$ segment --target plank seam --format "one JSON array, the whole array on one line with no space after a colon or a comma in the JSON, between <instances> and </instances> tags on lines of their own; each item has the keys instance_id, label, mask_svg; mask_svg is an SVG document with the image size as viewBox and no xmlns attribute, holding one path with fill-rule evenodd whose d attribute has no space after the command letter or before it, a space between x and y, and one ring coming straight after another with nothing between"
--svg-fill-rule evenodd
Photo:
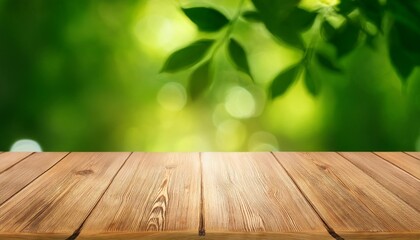
<instances>
[{"instance_id":1,"label":"plank seam","mask_svg":"<svg viewBox=\"0 0 420 240\"><path fill-rule=\"evenodd\" d=\"M417 157L407 152L402 152L418 160L420 160L420 158Z\"/></svg>"},{"instance_id":2,"label":"plank seam","mask_svg":"<svg viewBox=\"0 0 420 240\"><path fill-rule=\"evenodd\" d=\"M28 183L25 186L15 193L8 198L2 203L0 203L0 207L12 198L17 194L22 191L26 188L32 183L47 172L55 166L60 162L71 153L69 152L61 158L55 163L50 167L43 172Z\"/></svg>"},{"instance_id":3,"label":"plank seam","mask_svg":"<svg viewBox=\"0 0 420 240\"><path fill-rule=\"evenodd\" d=\"M375 177L371 175L365 170L358 166L350 160L343 155L338 152L333 152L355 167L356 169L360 170L360 171L374 182L376 182L384 191L389 192L389 193L402 201L407 204L408 204L410 208L412 206L410 205L401 198L395 193L393 192L380 182ZM360 204L366 208L368 212L369 212L378 219L380 219L380 215L378 215L377 211L376 211L367 205L359 196L360 195L356 193L351 189L347 187L346 187L349 194L358 200ZM391 218L396 221L395 218Z\"/></svg>"},{"instance_id":4,"label":"plank seam","mask_svg":"<svg viewBox=\"0 0 420 240\"><path fill-rule=\"evenodd\" d=\"M413 177L419 180L420 180L420 179L413 175L411 173L400 167L394 163L381 156L374 152L371 152L374 154L384 160L388 162L401 170ZM409 156L411 156L410 154Z\"/></svg>"},{"instance_id":5,"label":"plank seam","mask_svg":"<svg viewBox=\"0 0 420 240\"><path fill-rule=\"evenodd\" d=\"M6 171L19 163L31 156L35 154L35 152L33 152L28 155L19 160L15 163L11 165L5 169L1 171L0 170L0 174L4 173Z\"/></svg>"},{"instance_id":6,"label":"plank seam","mask_svg":"<svg viewBox=\"0 0 420 240\"><path fill-rule=\"evenodd\" d=\"M123 167L126 163L133 153L134 152L130 152L130 153L123 163L112 178L110 182L93 207L81 224L73 233L73 234L69 236L66 240L75 240L80 234L83 227L87 220L95 209L99 203L100 201L108 190L111 185L118 174Z\"/></svg>"},{"instance_id":7,"label":"plank seam","mask_svg":"<svg viewBox=\"0 0 420 240\"><path fill-rule=\"evenodd\" d=\"M205 220L204 213L205 215L204 208L204 195L203 191L204 187L203 180L203 173L202 154L203 153L199 152L200 168L200 207L199 220L199 224L198 235L201 236L205 236Z\"/></svg>"},{"instance_id":8,"label":"plank seam","mask_svg":"<svg viewBox=\"0 0 420 240\"><path fill-rule=\"evenodd\" d=\"M309 199L307 196L302 190L294 179L289 172L283 165L273 152L270 152L274 157L279 165L283 168L289 177L297 188L311 208L312 208L324 225L324 226L331 237L332 237L337 240L344 240L344 238L343 238L337 234L331 226L329 226L325 219L322 216L315 206Z\"/></svg>"}]
</instances>

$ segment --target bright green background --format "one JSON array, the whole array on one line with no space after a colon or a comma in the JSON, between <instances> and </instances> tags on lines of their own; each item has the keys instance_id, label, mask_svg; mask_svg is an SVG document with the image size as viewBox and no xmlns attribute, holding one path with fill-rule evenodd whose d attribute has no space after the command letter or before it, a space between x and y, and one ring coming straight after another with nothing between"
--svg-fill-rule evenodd
<instances>
[{"instance_id":1,"label":"bright green background","mask_svg":"<svg viewBox=\"0 0 420 240\"><path fill-rule=\"evenodd\" d=\"M232 18L238 4L237 0L190 1L156 0L118 0L111 1L73 0L69 1L41 0L22 1L14 0L0 0L0 150L8 150L15 140L26 138L36 140L47 151L211 151L322 150L420 150L420 73L417 68L404 86L391 66L386 50L384 38L378 37L376 51L363 45L339 62L345 72L339 75L320 68L318 73L322 81L322 90L319 96L313 97L307 91L301 78L284 96L271 100L267 97L267 89L272 79L281 71L298 60L302 53L275 42L262 24L250 24L240 19L233 33L244 45L255 81L255 85L245 74L238 73L227 60L225 51L218 51L214 85L204 97L192 103L185 89L191 69L176 74L158 73L166 58L174 51L201 37L218 36L200 33L180 10L181 6L212 6ZM315 1L304 1L310 5ZM245 8L252 8L251 2Z\"/></svg>"}]
</instances>

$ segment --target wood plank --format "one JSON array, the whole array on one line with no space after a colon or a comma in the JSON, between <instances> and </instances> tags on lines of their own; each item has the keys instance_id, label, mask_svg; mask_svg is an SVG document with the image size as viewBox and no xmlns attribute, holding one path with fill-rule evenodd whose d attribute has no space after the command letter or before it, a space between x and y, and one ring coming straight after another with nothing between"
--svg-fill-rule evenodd
<instances>
[{"instance_id":1,"label":"wood plank","mask_svg":"<svg viewBox=\"0 0 420 240\"><path fill-rule=\"evenodd\" d=\"M9 200L0 207L0 238L4 235L18 235L21 233L27 233L36 234L38 239L52 236L65 238L70 236L84 221L129 155L129 153L71 153L62 160L50 170L37 179L29 186Z\"/></svg>"},{"instance_id":2,"label":"wood plank","mask_svg":"<svg viewBox=\"0 0 420 240\"><path fill-rule=\"evenodd\" d=\"M407 154L399 152L376 152L374 153L388 161L409 173L419 179L420 179L420 161L417 159Z\"/></svg>"},{"instance_id":3,"label":"wood plank","mask_svg":"<svg viewBox=\"0 0 420 240\"><path fill-rule=\"evenodd\" d=\"M358 167L390 191L396 195L408 204L420 212L420 180L416 178L404 171L372 153L366 152L360 152L356 153L348 152L342 152L341 155Z\"/></svg>"},{"instance_id":4,"label":"wood plank","mask_svg":"<svg viewBox=\"0 0 420 240\"><path fill-rule=\"evenodd\" d=\"M110 187L88 219L81 232L79 239L90 239L103 237L107 240L110 236L114 239L119 235L122 239L139 236L143 238L174 238L172 231L178 232L180 239L198 236L200 204L200 162L198 153L134 153L128 160L114 180Z\"/></svg>"},{"instance_id":5,"label":"wood plank","mask_svg":"<svg viewBox=\"0 0 420 240\"><path fill-rule=\"evenodd\" d=\"M276 152L275 155L279 161L289 173L309 199L323 218L332 229L341 236L345 236L350 233L367 234L374 232L391 232L400 233L419 232L420 228L420 216L419 212L394 195L365 173L354 165L336 153L282 153Z\"/></svg>"},{"instance_id":6,"label":"wood plank","mask_svg":"<svg viewBox=\"0 0 420 240\"><path fill-rule=\"evenodd\" d=\"M3 172L26 157L32 154L33 153L27 152L7 152L0 154L0 173Z\"/></svg>"},{"instance_id":7,"label":"wood plank","mask_svg":"<svg viewBox=\"0 0 420 240\"><path fill-rule=\"evenodd\" d=\"M310 232L315 236L319 235L323 239L331 239L320 219L301 194L296 186L284 170L276 161L271 153L202 153L204 209L206 236L233 236L237 233L260 233L267 239L279 237L271 233L288 233L290 239L296 232L296 236ZM255 238L255 235L250 234L249 238ZM243 234L238 239L247 235Z\"/></svg>"},{"instance_id":8,"label":"wood plank","mask_svg":"<svg viewBox=\"0 0 420 240\"><path fill-rule=\"evenodd\" d=\"M348 233L342 234L342 237L347 240L419 240L420 238L420 232L412 232L396 233L390 232L384 233L378 232L380 233L359 233L355 232L353 233Z\"/></svg>"},{"instance_id":9,"label":"wood plank","mask_svg":"<svg viewBox=\"0 0 420 240\"><path fill-rule=\"evenodd\" d=\"M322 240L326 239L330 240L334 240L333 238L326 236L322 233L315 232L303 233L299 232L291 233L278 233L274 232L270 233L264 232L250 232L242 233L238 232L222 233L218 233L212 232L208 233L204 236L199 236L196 232L192 236L191 233L179 232L143 232L141 233L111 233L101 234L79 237L76 239L103 240L107 239L118 240L166 240L170 239L181 240L218 240L222 239L233 240L252 239L255 240L259 239L266 240L300 240L304 239L317 240Z\"/></svg>"},{"instance_id":10,"label":"wood plank","mask_svg":"<svg viewBox=\"0 0 420 240\"><path fill-rule=\"evenodd\" d=\"M420 152L404 152L407 154L419 160L420 160Z\"/></svg>"},{"instance_id":11,"label":"wood plank","mask_svg":"<svg viewBox=\"0 0 420 240\"><path fill-rule=\"evenodd\" d=\"M8 199L18 192L26 186L40 175L46 171L64 157L68 153L47 153L36 153L26 158L6 171L0 174L0 206Z\"/></svg>"}]
</instances>

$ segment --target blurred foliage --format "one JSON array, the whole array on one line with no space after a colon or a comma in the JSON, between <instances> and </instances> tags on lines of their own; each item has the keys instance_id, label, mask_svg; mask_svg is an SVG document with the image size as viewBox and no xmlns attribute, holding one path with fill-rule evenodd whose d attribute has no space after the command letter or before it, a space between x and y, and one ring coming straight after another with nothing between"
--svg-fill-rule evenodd
<instances>
[{"instance_id":1,"label":"blurred foliage","mask_svg":"<svg viewBox=\"0 0 420 240\"><path fill-rule=\"evenodd\" d=\"M0 150L8 150L14 141L24 138L35 139L47 151L211 151L324 150L420 150L420 44L420 2L408 0L167 0L160 1L146 0L76 0L70 1L36 0L28 1L0 0L0 135Z\"/></svg>"}]
</instances>

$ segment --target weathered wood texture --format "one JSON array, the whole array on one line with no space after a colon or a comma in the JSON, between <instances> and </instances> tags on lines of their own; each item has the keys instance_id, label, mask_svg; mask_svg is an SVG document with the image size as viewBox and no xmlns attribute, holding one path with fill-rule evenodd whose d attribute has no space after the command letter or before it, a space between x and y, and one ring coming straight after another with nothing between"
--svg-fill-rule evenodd
<instances>
[{"instance_id":1,"label":"weathered wood texture","mask_svg":"<svg viewBox=\"0 0 420 240\"><path fill-rule=\"evenodd\" d=\"M187 233L181 236L197 236L199 227L200 197L200 162L198 153L134 153L128 160L114 180L110 187L97 206L83 228L80 238L91 238L91 234L103 234L106 238L116 234L133 232L162 231L182 231Z\"/></svg>"},{"instance_id":2,"label":"weathered wood texture","mask_svg":"<svg viewBox=\"0 0 420 240\"><path fill-rule=\"evenodd\" d=\"M414 157L419 160L420 160L420 152L404 152L407 154Z\"/></svg>"},{"instance_id":3,"label":"weathered wood texture","mask_svg":"<svg viewBox=\"0 0 420 240\"><path fill-rule=\"evenodd\" d=\"M374 154L376 154L386 160L398 167L402 169L412 175L418 179L420 179L420 160L417 159L410 155L404 153L398 152L377 152Z\"/></svg>"},{"instance_id":4,"label":"weathered wood texture","mask_svg":"<svg viewBox=\"0 0 420 240\"><path fill-rule=\"evenodd\" d=\"M69 237L81 225L93 208L117 172L129 155L128 153L71 153L57 164L55 167L37 179L30 185L18 193L11 199L0 206L0 240L3 234L20 233L36 233L40 239L50 236L65 237Z\"/></svg>"},{"instance_id":5,"label":"weathered wood texture","mask_svg":"<svg viewBox=\"0 0 420 240\"><path fill-rule=\"evenodd\" d=\"M323 233L328 236L323 223L304 198L287 174L276 161L271 153L203 153L202 157L203 167L203 183L205 224L206 232L301 232L313 232Z\"/></svg>"},{"instance_id":6,"label":"weathered wood texture","mask_svg":"<svg viewBox=\"0 0 420 240\"><path fill-rule=\"evenodd\" d=\"M321 216L335 232L342 236L350 236L346 234L354 234L350 238L357 238L357 236L370 236L369 232L384 232L407 233L409 238L416 239L420 228L420 217L419 212L353 164L336 153L274 153L280 162L290 174L317 210ZM419 195L416 192L412 192L413 195Z\"/></svg>"},{"instance_id":7,"label":"weathered wood texture","mask_svg":"<svg viewBox=\"0 0 420 240\"><path fill-rule=\"evenodd\" d=\"M171 239L283 239L287 240L308 239L420 239L420 212L419 159L415 158L417 153L200 153L19 153L0 153L0 239Z\"/></svg>"},{"instance_id":8,"label":"weathered wood texture","mask_svg":"<svg viewBox=\"0 0 420 240\"><path fill-rule=\"evenodd\" d=\"M50 168L64 157L68 153L36 153L31 155L2 173L0 173L0 205L4 203L8 199L18 192L31 182Z\"/></svg>"},{"instance_id":9,"label":"weathered wood texture","mask_svg":"<svg viewBox=\"0 0 420 240\"><path fill-rule=\"evenodd\" d=\"M12 166L16 164L20 161L24 159L26 157L32 154L33 153L25 152L7 152L0 154L0 173L3 172Z\"/></svg>"},{"instance_id":10,"label":"weathered wood texture","mask_svg":"<svg viewBox=\"0 0 420 240\"><path fill-rule=\"evenodd\" d=\"M420 212L420 180L372 153L348 153L339 153L344 157L385 187L415 209ZM412 194L417 193L419 194Z\"/></svg>"}]
</instances>

